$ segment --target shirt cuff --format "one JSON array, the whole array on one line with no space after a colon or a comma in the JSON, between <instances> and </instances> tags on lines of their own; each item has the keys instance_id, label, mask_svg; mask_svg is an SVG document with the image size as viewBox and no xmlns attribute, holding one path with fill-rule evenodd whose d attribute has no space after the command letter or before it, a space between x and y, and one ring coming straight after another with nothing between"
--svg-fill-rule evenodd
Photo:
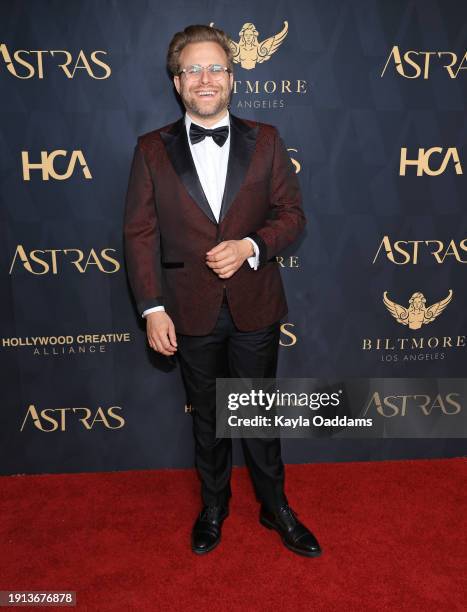
<instances>
[{"instance_id":1,"label":"shirt cuff","mask_svg":"<svg viewBox=\"0 0 467 612\"><path fill-rule=\"evenodd\" d=\"M247 260L249 264L254 270L258 270L259 260L259 248L255 241L248 237L243 238L247 240L248 240L252 243L254 250L254 255L251 256L247 258Z\"/></svg>"},{"instance_id":2,"label":"shirt cuff","mask_svg":"<svg viewBox=\"0 0 467 612\"><path fill-rule=\"evenodd\" d=\"M164 306L157 306L150 308L143 311L142 316L144 318L145 318L147 314L158 311L164 311L165 313L165 309Z\"/></svg>"}]
</instances>

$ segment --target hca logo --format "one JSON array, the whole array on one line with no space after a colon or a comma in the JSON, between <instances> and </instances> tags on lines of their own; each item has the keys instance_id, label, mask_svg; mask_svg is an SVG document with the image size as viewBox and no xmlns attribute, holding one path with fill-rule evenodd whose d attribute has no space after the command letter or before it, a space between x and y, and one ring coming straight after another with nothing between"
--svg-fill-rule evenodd
<instances>
[{"instance_id":1,"label":"hca logo","mask_svg":"<svg viewBox=\"0 0 467 612\"><path fill-rule=\"evenodd\" d=\"M58 63L58 67L62 69L68 79L73 79L77 71L85 71L88 76L94 79L99 80L107 79L111 73L111 67L96 56L100 55L107 55L107 51L97 50L91 52L88 58L82 49L74 61L71 52L64 50L15 50L12 57L5 43L0 44L0 53L6 65L8 72L15 77L21 79L30 79L35 77L39 79L44 79L44 57L58 58L63 63ZM104 72L95 74L92 64L99 67Z\"/></svg>"},{"instance_id":2,"label":"hca logo","mask_svg":"<svg viewBox=\"0 0 467 612\"><path fill-rule=\"evenodd\" d=\"M444 173L450 160L452 160L456 174L462 175L463 171L458 153L457 148L453 147L448 148L444 154L442 147L432 147L426 150L423 148L418 148L418 157L410 160L407 156L407 147L401 147L399 175L406 176L406 170L408 166L414 166L418 169L416 175L421 177L424 173L430 176L437 176ZM430 158L435 154L435 159L438 163L438 167L435 169L430 164Z\"/></svg>"},{"instance_id":3,"label":"hca logo","mask_svg":"<svg viewBox=\"0 0 467 612\"><path fill-rule=\"evenodd\" d=\"M46 181L50 178L57 180L65 180L71 177L75 169L76 164L79 163L85 179L93 179L87 163L81 150L76 150L71 152L67 168L65 172L60 174L55 170L54 163L57 157L67 158L68 154L67 150L56 150L50 153L46 151L41 151L41 161L34 163L30 161L28 151L21 151L22 157L23 181L30 181L30 172L34 170L40 170L42 174L42 180Z\"/></svg>"},{"instance_id":4,"label":"hca logo","mask_svg":"<svg viewBox=\"0 0 467 612\"><path fill-rule=\"evenodd\" d=\"M391 61L392 61L398 74L407 79L416 79L422 76L424 80L429 79L431 66L433 65L432 58L438 58L443 61L442 66L448 73L450 78L455 79L461 71L467 69L467 51L459 60L456 53L448 51L421 51L409 50L402 54L401 53L398 46L394 46L389 55L381 75L383 77Z\"/></svg>"}]
</instances>

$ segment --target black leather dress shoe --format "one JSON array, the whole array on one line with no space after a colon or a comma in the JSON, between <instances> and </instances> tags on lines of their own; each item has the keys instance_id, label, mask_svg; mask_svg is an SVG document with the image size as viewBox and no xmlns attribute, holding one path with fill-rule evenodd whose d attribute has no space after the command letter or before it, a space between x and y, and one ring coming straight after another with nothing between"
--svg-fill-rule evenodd
<instances>
[{"instance_id":1,"label":"black leather dress shoe","mask_svg":"<svg viewBox=\"0 0 467 612\"><path fill-rule=\"evenodd\" d=\"M192 529L192 550L197 554L204 554L214 549L219 543L221 539L221 533L222 523L228 515L228 508L221 506L204 506L199 515Z\"/></svg>"},{"instance_id":2,"label":"black leather dress shoe","mask_svg":"<svg viewBox=\"0 0 467 612\"><path fill-rule=\"evenodd\" d=\"M310 557L316 557L320 555L322 551L318 542L314 535L296 518L296 513L286 503L275 513L268 512L264 507L261 507L260 514L260 523L267 528L276 530L280 535L285 546L292 551L298 554Z\"/></svg>"}]
</instances>

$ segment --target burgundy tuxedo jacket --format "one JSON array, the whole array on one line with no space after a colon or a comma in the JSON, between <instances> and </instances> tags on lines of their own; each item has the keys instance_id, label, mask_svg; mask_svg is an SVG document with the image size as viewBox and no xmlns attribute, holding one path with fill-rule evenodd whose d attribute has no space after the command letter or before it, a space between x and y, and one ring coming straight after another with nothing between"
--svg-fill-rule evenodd
<instances>
[{"instance_id":1,"label":"burgundy tuxedo jacket","mask_svg":"<svg viewBox=\"0 0 467 612\"><path fill-rule=\"evenodd\" d=\"M173 321L177 333L197 336L209 334L215 326L225 289L233 321L240 331L257 330L281 319L287 312L287 305L279 269L275 256L296 239L305 225L299 183L289 156L277 129L272 125L242 119L230 114L230 148L226 181L219 222L214 217L199 180L189 147L184 118L138 138L131 169L125 209L124 230L125 257L130 284L140 313L153 306L162 305ZM259 247L259 266L257 270L252 269L246 260L230 279L222 279L206 265L206 252L222 241L241 239L250 236Z\"/></svg>"}]
</instances>

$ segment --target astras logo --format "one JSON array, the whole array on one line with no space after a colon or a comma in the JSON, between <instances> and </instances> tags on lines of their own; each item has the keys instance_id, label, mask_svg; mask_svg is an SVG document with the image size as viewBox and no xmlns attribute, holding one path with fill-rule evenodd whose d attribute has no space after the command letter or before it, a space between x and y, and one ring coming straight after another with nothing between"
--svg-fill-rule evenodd
<instances>
[{"instance_id":1,"label":"astras logo","mask_svg":"<svg viewBox=\"0 0 467 612\"><path fill-rule=\"evenodd\" d=\"M116 253L116 249L110 248L104 248L99 251L92 248L89 251L76 248L54 249L39 249L27 250L23 245L18 244L13 257L9 271L10 275L16 273L17 268L25 270L33 275L58 274L62 271L63 265L72 265L77 269L79 273L83 274L94 267L103 273L112 274L118 272L121 268L119 261L110 255L110 253Z\"/></svg>"},{"instance_id":2,"label":"astras logo","mask_svg":"<svg viewBox=\"0 0 467 612\"><path fill-rule=\"evenodd\" d=\"M425 80L430 78L433 65L436 64L444 69L451 79L456 79L467 67L467 52L460 54L450 51L421 51L413 50L401 51L397 45L391 50L381 74L381 79L391 65L395 68L397 74L406 79L416 79L421 78Z\"/></svg>"},{"instance_id":3,"label":"astras logo","mask_svg":"<svg viewBox=\"0 0 467 612\"><path fill-rule=\"evenodd\" d=\"M467 264L467 259L462 259L462 254L467 252L467 238L459 240L452 239L447 242L435 239L427 240L393 240L390 236L386 235L382 239L372 263L375 264L377 260L386 257L391 263L399 266L404 265L418 265L422 259L425 263L431 255L435 262L440 265L446 262L456 262L462 264Z\"/></svg>"},{"instance_id":4,"label":"astras logo","mask_svg":"<svg viewBox=\"0 0 467 612\"><path fill-rule=\"evenodd\" d=\"M461 394L453 392L445 394L438 394L434 396L428 393L386 395L377 391L370 396L362 414L365 418L369 413L373 412L375 416L379 415L387 418L411 416L417 414L426 417L444 415L442 416L457 415L462 411Z\"/></svg>"},{"instance_id":5,"label":"astras logo","mask_svg":"<svg viewBox=\"0 0 467 612\"><path fill-rule=\"evenodd\" d=\"M29 79L33 78L44 79L50 69L60 68L68 79L73 79L77 73L85 73L88 77L98 80L107 79L111 74L111 67L97 56L108 54L102 50L95 50L88 54L81 49L75 57L67 50L16 50L10 53L6 43L1 43L0 48L0 54L6 66L8 72L14 77L20 79Z\"/></svg>"},{"instance_id":6,"label":"astras logo","mask_svg":"<svg viewBox=\"0 0 467 612\"><path fill-rule=\"evenodd\" d=\"M19 431L23 431L28 424L43 432L67 431L67 425L69 421L79 422L85 430L91 430L95 427L109 429L119 429L125 426L125 419L118 411L122 412L122 408L118 406L111 406L106 409L99 406L96 410L91 409L87 407L75 407L47 408L39 409L32 403L28 408Z\"/></svg>"}]
</instances>

